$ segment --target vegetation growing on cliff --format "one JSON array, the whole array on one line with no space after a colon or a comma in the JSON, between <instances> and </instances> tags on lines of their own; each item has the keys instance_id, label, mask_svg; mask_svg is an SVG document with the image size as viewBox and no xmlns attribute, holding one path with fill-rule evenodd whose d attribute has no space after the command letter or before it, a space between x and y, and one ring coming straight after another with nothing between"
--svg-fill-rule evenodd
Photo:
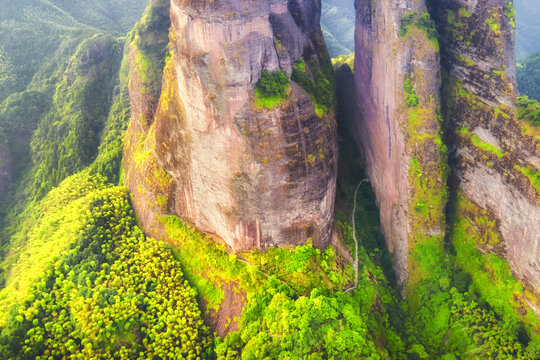
<instances>
[{"instance_id":1,"label":"vegetation growing on cliff","mask_svg":"<svg viewBox=\"0 0 540 360\"><path fill-rule=\"evenodd\" d=\"M295 64L292 72L291 79L298 84L309 94L316 106L316 110L319 115L326 111L333 109L335 101L333 73L332 70L332 65L330 61L326 62L324 58L318 58L314 56L306 62L305 58L300 58Z\"/></svg>"},{"instance_id":2,"label":"vegetation growing on cliff","mask_svg":"<svg viewBox=\"0 0 540 360\"><path fill-rule=\"evenodd\" d=\"M281 103L281 101L289 98L289 93L290 83L289 79L285 73L281 71L272 73L265 69L262 73L260 78L257 83L255 90L256 99L255 106L259 108L263 108L272 109Z\"/></svg>"}]
</instances>

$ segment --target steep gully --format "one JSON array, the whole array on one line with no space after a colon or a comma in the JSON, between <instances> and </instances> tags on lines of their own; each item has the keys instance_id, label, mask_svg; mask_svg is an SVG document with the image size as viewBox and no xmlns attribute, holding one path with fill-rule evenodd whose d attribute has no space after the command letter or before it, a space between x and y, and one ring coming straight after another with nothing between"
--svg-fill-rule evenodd
<instances>
[{"instance_id":1,"label":"steep gully","mask_svg":"<svg viewBox=\"0 0 540 360\"><path fill-rule=\"evenodd\" d=\"M354 285L346 289L343 293L347 293L354 290L358 287L358 274L359 270L358 255L358 246L359 248L358 240L356 234L356 218L357 198L358 192L362 184L370 181L364 178L357 186L354 193L354 203L351 215L351 220L353 231L353 237L355 244L355 258L353 263L353 267L355 272L355 281Z\"/></svg>"}]
</instances>

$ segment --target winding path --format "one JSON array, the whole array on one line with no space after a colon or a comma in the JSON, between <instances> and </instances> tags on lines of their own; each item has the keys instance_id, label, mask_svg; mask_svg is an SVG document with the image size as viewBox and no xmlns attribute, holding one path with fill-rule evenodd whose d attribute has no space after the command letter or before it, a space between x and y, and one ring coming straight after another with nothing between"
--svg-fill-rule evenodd
<instances>
[{"instance_id":1,"label":"winding path","mask_svg":"<svg viewBox=\"0 0 540 360\"><path fill-rule=\"evenodd\" d=\"M361 185L365 182L370 181L364 178L357 186L354 193L354 203L353 210L351 215L351 219L353 230L353 238L355 242L355 253L356 251L355 259L353 265L355 272L355 285L345 290L344 293L347 293L357 288L358 286L358 276L359 272L358 267L358 241L356 235L356 229L355 216L357 205L357 194Z\"/></svg>"}]
</instances>

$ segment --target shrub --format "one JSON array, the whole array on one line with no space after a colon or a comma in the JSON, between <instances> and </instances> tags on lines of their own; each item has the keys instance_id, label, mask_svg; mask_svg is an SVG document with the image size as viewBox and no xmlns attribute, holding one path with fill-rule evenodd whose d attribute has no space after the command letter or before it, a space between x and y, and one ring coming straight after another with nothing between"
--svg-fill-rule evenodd
<instances>
[{"instance_id":1,"label":"shrub","mask_svg":"<svg viewBox=\"0 0 540 360\"><path fill-rule=\"evenodd\" d=\"M290 85L289 80L283 71L271 73L265 69L262 74L257 84L257 88L259 91L261 96L267 98L279 98L284 99L288 98L288 89Z\"/></svg>"}]
</instances>

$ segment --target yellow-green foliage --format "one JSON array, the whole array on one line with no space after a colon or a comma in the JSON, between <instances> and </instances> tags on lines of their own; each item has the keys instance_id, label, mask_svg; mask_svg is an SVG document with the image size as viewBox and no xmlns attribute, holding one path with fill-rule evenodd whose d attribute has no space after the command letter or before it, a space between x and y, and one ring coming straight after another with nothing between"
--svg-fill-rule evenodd
<instances>
[{"instance_id":1,"label":"yellow-green foliage","mask_svg":"<svg viewBox=\"0 0 540 360\"><path fill-rule=\"evenodd\" d=\"M318 286L328 290L338 291L345 288L354 276L352 267L348 266L344 269L339 266L337 262L336 255L332 246L321 252L321 251L313 247L308 238L308 243L293 249L275 248L268 249L268 252L260 252L256 250L240 255L250 263L257 266L262 271L266 273L275 275L289 284L297 291L304 294L309 292L314 286Z\"/></svg>"},{"instance_id":2,"label":"yellow-green foliage","mask_svg":"<svg viewBox=\"0 0 540 360\"><path fill-rule=\"evenodd\" d=\"M540 193L540 172L535 169L530 168L526 167L520 167L519 165L515 165L514 167L528 178L531 184L536 190L539 195Z\"/></svg>"},{"instance_id":3,"label":"yellow-green foliage","mask_svg":"<svg viewBox=\"0 0 540 360\"><path fill-rule=\"evenodd\" d=\"M253 105L258 109L261 110L266 109L271 110L275 108L275 107L279 107L287 98L279 96L264 96L262 95L260 90L259 89L255 89L255 100Z\"/></svg>"},{"instance_id":4,"label":"yellow-green foliage","mask_svg":"<svg viewBox=\"0 0 540 360\"><path fill-rule=\"evenodd\" d=\"M459 8L459 11L458 9L459 16L469 18L471 17L471 13L465 8Z\"/></svg>"},{"instance_id":5,"label":"yellow-green foliage","mask_svg":"<svg viewBox=\"0 0 540 360\"><path fill-rule=\"evenodd\" d=\"M204 235L195 229L187 225L174 216L169 216L161 220L168 238L174 246L174 255L182 265L186 277L202 298L207 303L209 308L218 309L224 297L224 293L221 288L223 284L235 282L238 289L249 292L255 291L257 285L264 279L264 275L253 266L238 261L235 255L230 256L223 245L219 244L211 238Z\"/></svg>"},{"instance_id":6,"label":"yellow-green foliage","mask_svg":"<svg viewBox=\"0 0 540 360\"><path fill-rule=\"evenodd\" d=\"M461 195L458 199L456 216L452 231L451 241L456 252L455 260L458 265L469 274L472 280L471 290L479 293L491 307L497 315L509 324L521 321L525 324L530 336L539 341L540 322L532 311L523 312L524 300L531 295L513 276L510 268L507 262L496 254L479 252L478 248L488 244L496 245L499 241L495 221L490 221L486 213Z\"/></svg>"},{"instance_id":7,"label":"yellow-green foliage","mask_svg":"<svg viewBox=\"0 0 540 360\"><path fill-rule=\"evenodd\" d=\"M490 152L494 154L499 158L502 158L505 154L498 148L497 147L485 142L478 137L477 135L473 134L471 137L471 143L478 148L486 152Z\"/></svg>"},{"instance_id":8,"label":"yellow-green foliage","mask_svg":"<svg viewBox=\"0 0 540 360\"><path fill-rule=\"evenodd\" d=\"M295 82L303 88L309 95L315 105L317 114L320 118L324 112L327 112L334 108L335 102L335 85L333 75L332 63L330 59L313 56L309 59L300 58L295 64L291 75L291 80Z\"/></svg>"},{"instance_id":9,"label":"yellow-green foliage","mask_svg":"<svg viewBox=\"0 0 540 360\"><path fill-rule=\"evenodd\" d=\"M410 73L405 79L404 84L404 88L406 99L406 103L408 107L415 107L419 105L419 99L413 87L411 78Z\"/></svg>"},{"instance_id":10,"label":"yellow-green foliage","mask_svg":"<svg viewBox=\"0 0 540 360\"><path fill-rule=\"evenodd\" d=\"M57 258L52 267L41 269L30 294L25 297L25 303L9 316L9 327L3 328L0 338L0 357L14 359L34 358L38 359L55 358L108 359L114 358L135 359L162 358L204 359L210 357L212 342L208 328L204 324L195 298L196 293L185 281L179 265L164 244L145 237L136 225L125 188L113 187L96 191L90 191L85 204L70 202L67 206L60 206L62 212L73 211L74 216L78 215L70 206L80 205L80 221L72 221L72 233L59 234L73 245ZM40 234L45 249L51 250L47 231ZM66 191L66 187L60 187L57 191Z\"/></svg>"},{"instance_id":11,"label":"yellow-green foliage","mask_svg":"<svg viewBox=\"0 0 540 360\"><path fill-rule=\"evenodd\" d=\"M158 96L161 88L161 80L166 57L170 22L169 13L169 2L161 0L151 0L140 22L135 27L131 34L131 47L133 56L132 65L142 84L139 89L143 95Z\"/></svg>"},{"instance_id":12,"label":"yellow-green foliage","mask_svg":"<svg viewBox=\"0 0 540 360\"><path fill-rule=\"evenodd\" d=\"M387 359L405 354L406 345L388 319L387 313L399 314L402 310L395 296L389 289L388 283L381 269L373 264L364 248L360 245L359 254L359 284L357 289L347 294L323 291L317 288L298 296L292 289L272 275L259 288L258 292L248 295L248 301L241 319L239 331L228 334L225 339L216 341L216 353L219 360L240 357L249 359L266 358L274 359L285 358L325 358L337 358ZM340 220L338 226L347 243L353 241L351 224ZM308 258L313 251L309 244L298 248L291 258ZM285 266L291 266L290 271L306 262L286 259ZM385 339L381 343L375 339ZM285 259L280 257L275 262Z\"/></svg>"},{"instance_id":13,"label":"yellow-green foliage","mask_svg":"<svg viewBox=\"0 0 540 360\"><path fill-rule=\"evenodd\" d=\"M120 44L112 37L100 34L83 42L72 57L63 75L63 79L56 86L51 108L48 114L41 119L32 139L32 154L34 165L32 172L34 186L33 193L39 197L44 196L52 187L56 186L64 179L91 164L97 152L99 143L99 135L102 130L109 112L111 88L114 83L111 79L117 74L121 50ZM94 58L99 53L108 54L108 58L101 62Z\"/></svg>"},{"instance_id":14,"label":"yellow-green foliage","mask_svg":"<svg viewBox=\"0 0 540 360\"><path fill-rule=\"evenodd\" d=\"M495 34L495 35L499 36L501 35L501 31L500 18L497 13L492 13L491 17L485 20L486 23L489 27Z\"/></svg>"},{"instance_id":15,"label":"yellow-green foliage","mask_svg":"<svg viewBox=\"0 0 540 360\"><path fill-rule=\"evenodd\" d=\"M419 14L415 11L407 11L401 19L400 30L400 35L403 37L407 37L411 36L417 39L415 40L419 42L419 37L416 33L420 32L421 34L425 36L430 43L433 49L437 52L439 51L439 45L437 37L437 32L434 21L431 18L430 13L421 13Z\"/></svg>"},{"instance_id":16,"label":"yellow-green foliage","mask_svg":"<svg viewBox=\"0 0 540 360\"><path fill-rule=\"evenodd\" d=\"M354 70L354 63L355 55L356 54L352 53L348 55L340 55L339 57L335 58L332 59L332 64L334 68L334 69L338 69L341 65L345 64L349 66L353 72Z\"/></svg>"},{"instance_id":17,"label":"yellow-green foliage","mask_svg":"<svg viewBox=\"0 0 540 360\"><path fill-rule=\"evenodd\" d=\"M352 269L350 265L344 268L338 264L335 253L331 247L322 253L308 244L292 249L270 249L266 252L261 252L256 250L230 255L224 246L185 224L172 215L161 219L168 237L175 247L175 256L181 262L187 278L198 291L210 308L217 309L225 296L221 286L225 283L233 283L240 290L248 294L256 292L258 286L262 285L268 275L273 275L299 293L306 294L316 287L330 291L343 289L352 279Z\"/></svg>"},{"instance_id":18,"label":"yellow-green foliage","mask_svg":"<svg viewBox=\"0 0 540 360\"><path fill-rule=\"evenodd\" d=\"M458 132L462 137L466 139L470 139L472 145L485 152L493 154L500 158L504 157L502 150L482 140L475 134L470 134L468 127L464 126L459 129Z\"/></svg>"},{"instance_id":19,"label":"yellow-green foliage","mask_svg":"<svg viewBox=\"0 0 540 360\"><path fill-rule=\"evenodd\" d=\"M70 245L75 241L85 221L85 214L90 208L94 200L100 196L104 185L104 179L99 177L90 177L85 172L66 179L59 188L54 189L39 203L29 205L25 212L19 216L22 220L18 225L18 231L12 236L9 251L1 267L9 274L5 286L0 292L0 325L5 325L10 307L22 301L27 295L32 285L56 259L69 249Z\"/></svg>"}]
</instances>

